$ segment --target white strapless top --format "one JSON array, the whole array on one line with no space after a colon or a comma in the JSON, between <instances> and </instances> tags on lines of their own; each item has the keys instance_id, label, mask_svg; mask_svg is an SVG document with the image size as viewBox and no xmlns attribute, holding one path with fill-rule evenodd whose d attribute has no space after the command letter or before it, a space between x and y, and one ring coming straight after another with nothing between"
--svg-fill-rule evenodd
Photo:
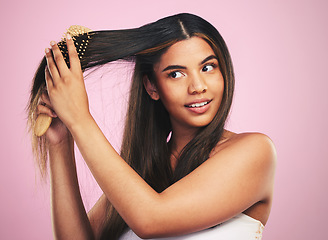
<instances>
[{"instance_id":1,"label":"white strapless top","mask_svg":"<svg viewBox=\"0 0 328 240\"><path fill-rule=\"evenodd\" d=\"M262 237L262 232L264 228L263 224L259 221L245 214L242 213L221 224L212 228L189 234L181 236L176 237L162 238L159 239L163 240L216 240L220 239L225 240L260 240ZM119 240L142 240L130 229L122 235Z\"/></svg>"}]
</instances>

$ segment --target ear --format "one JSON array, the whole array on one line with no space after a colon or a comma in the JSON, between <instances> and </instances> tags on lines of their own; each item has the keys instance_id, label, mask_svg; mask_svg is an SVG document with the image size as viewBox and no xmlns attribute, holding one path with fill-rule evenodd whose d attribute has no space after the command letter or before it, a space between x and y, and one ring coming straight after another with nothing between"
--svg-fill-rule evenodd
<instances>
[{"instance_id":1,"label":"ear","mask_svg":"<svg viewBox=\"0 0 328 240\"><path fill-rule=\"evenodd\" d=\"M143 78L143 83L146 90L150 97L154 100L159 100L160 98L160 97L157 90L156 86L152 83L150 81L148 77L148 76L145 75Z\"/></svg>"}]
</instances>

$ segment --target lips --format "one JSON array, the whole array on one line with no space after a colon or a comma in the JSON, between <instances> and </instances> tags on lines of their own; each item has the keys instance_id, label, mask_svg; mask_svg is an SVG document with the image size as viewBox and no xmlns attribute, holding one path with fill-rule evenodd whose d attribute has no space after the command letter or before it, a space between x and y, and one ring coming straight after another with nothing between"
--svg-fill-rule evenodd
<instances>
[{"instance_id":1,"label":"lips","mask_svg":"<svg viewBox=\"0 0 328 240\"><path fill-rule=\"evenodd\" d=\"M185 107L192 108L197 108L202 107L210 103L212 100L198 100L200 101L196 101L185 105Z\"/></svg>"},{"instance_id":2,"label":"lips","mask_svg":"<svg viewBox=\"0 0 328 240\"><path fill-rule=\"evenodd\" d=\"M197 114L201 114L206 112L209 108L210 104L212 100L204 99L205 100L201 100L195 101L185 105L186 108L190 111Z\"/></svg>"},{"instance_id":3,"label":"lips","mask_svg":"<svg viewBox=\"0 0 328 240\"><path fill-rule=\"evenodd\" d=\"M205 106L206 105L210 102L208 101L200 103L196 103L186 106L192 108Z\"/></svg>"}]
</instances>

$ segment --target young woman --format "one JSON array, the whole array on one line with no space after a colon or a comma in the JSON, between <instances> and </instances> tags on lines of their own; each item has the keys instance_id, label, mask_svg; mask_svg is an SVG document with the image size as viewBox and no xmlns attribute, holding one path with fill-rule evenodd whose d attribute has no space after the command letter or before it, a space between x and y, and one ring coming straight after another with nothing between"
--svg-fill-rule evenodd
<instances>
[{"instance_id":1,"label":"young woman","mask_svg":"<svg viewBox=\"0 0 328 240\"><path fill-rule=\"evenodd\" d=\"M178 14L135 29L111 31L97 31L88 33L88 46L81 61L70 34L66 38L69 61L63 58L61 45L51 41L51 48L46 48L45 56L35 76L29 106L30 128L34 127L36 117L42 113L54 118L44 137L34 137L34 145L41 168L45 172L48 155L50 169L53 228L56 239L134 239L147 238L190 239L260 239L271 209L276 155L275 148L269 137L260 133L234 133L224 129L232 101L234 86L233 69L229 53L223 39L215 28L202 18L189 14ZM89 112L88 99L84 83L82 70L119 59L133 61L135 66L121 152L119 155L104 136ZM104 194L88 214L85 210L81 198L76 173L74 154L74 141Z\"/></svg>"}]
</instances>

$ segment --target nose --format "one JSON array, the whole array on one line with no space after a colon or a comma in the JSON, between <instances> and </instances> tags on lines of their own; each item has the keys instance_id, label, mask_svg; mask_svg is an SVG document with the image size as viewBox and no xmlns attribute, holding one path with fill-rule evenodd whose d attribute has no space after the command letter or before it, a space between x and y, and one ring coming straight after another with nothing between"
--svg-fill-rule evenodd
<instances>
[{"instance_id":1,"label":"nose","mask_svg":"<svg viewBox=\"0 0 328 240\"><path fill-rule=\"evenodd\" d=\"M207 90L207 86L205 81L201 76L197 74L197 75L192 76L190 81L189 88L188 90L189 94L196 94L205 93Z\"/></svg>"}]
</instances>

